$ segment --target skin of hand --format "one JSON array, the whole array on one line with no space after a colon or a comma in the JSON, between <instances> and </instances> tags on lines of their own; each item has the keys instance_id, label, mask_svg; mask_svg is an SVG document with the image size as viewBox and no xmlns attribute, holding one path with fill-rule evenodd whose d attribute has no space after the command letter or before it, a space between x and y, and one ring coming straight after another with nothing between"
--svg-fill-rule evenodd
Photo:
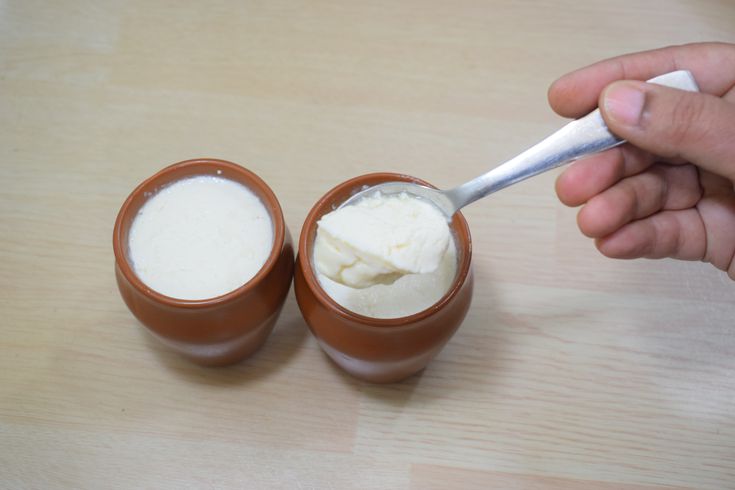
<instances>
[{"instance_id":1,"label":"skin of hand","mask_svg":"<svg viewBox=\"0 0 735 490\"><path fill-rule=\"evenodd\" d=\"M565 75L551 85L548 96L553 110L564 117L579 117L599 106L609 129L629 143L571 164L557 179L556 190L559 199L568 206L581 206L577 220L580 231L594 239L599 252L611 258L673 258L708 262L735 278L735 44L701 43L669 47L612 58ZM677 69L690 69L702 93L690 93L641 81Z\"/></svg>"}]
</instances>

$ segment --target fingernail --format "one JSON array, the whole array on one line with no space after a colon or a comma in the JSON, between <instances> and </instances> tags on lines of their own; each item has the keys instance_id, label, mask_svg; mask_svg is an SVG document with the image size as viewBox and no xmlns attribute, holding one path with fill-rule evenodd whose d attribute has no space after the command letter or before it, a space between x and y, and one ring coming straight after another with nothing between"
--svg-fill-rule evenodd
<instances>
[{"instance_id":1,"label":"fingernail","mask_svg":"<svg viewBox=\"0 0 735 490\"><path fill-rule=\"evenodd\" d=\"M642 114L645 101L645 94L638 86L625 82L612 84L605 92L603 102L605 111L609 117L622 124L628 126L634 126L638 125Z\"/></svg>"}]
</instances>

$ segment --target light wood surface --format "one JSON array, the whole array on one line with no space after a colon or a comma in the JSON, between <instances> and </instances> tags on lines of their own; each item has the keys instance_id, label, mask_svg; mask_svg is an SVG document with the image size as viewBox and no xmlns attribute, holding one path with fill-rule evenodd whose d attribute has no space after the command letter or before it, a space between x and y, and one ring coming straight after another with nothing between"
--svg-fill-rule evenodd
<instances>
[{"instance_id":1,"label":"light wood surface","mask_svg":"<svg viewBox=\"0 0 735 490\"><path fill-rule=\"evenodd\" d=\"M474 237L475 299L467 320L443 352L423 373L396 385L377 386L355 381L329 362L308 332L291 293L279 324L264 348L242 364L222 370L194 366L154 342L123 305L114 282L111 231L119 205L138 182L169 163L202 155L241 163L264 177L278 195L295 238L308 209L328 188L352 176L378 170L401 171L447 187L478 175L529 146L565 123L546 104L547 85L564 72L611 55L677 43L707 40L735 41L735 4L730 0L582 1L274 2L77 1L7 0L0 3L0 485L10 489L86 488L505 489L735 489L735 284L706 264L668 261L614 261L603 258L575 228L575 213L554 199L554 172L510 188L465 210Z\"/></svg>"}]
</instances>

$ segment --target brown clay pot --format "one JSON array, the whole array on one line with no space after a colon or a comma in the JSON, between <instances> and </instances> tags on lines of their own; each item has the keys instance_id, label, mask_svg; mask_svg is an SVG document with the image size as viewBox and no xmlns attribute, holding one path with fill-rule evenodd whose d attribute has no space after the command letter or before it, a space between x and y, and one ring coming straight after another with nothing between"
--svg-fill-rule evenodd
<instances>
[{"instance_id":1,"label":"brown clay pot","mask_svg":"<svg viewBox=\"0 0 735 490\"><path fill-rule=\"evenodd\" d=\"M293 272L294 256L292 241L284 220L280 205L273 191L255 174L231 162L212 159L197 159L180 162L165 168L143 182L130 194L119 211L113 233L116 278L121 295L131 312L162 342L201 365L224 365L240 361L254 352L263 344L273 328L289 290ZM244 184L258 196L269 211L274 227L274 243L272 251L260 271L246 284L224 295L204 300L185 300L168 297L148 288L136 275L128 258L128 233L133 220L149 196L167 184L177 180L196 175L217 175Z\"/></svg>"},{"instance_id":2,"label":"brown clay pot","mask_svg":"<svg viewBox=\"0 0 735 490\"><path fill-rule=\"evenodd\" d=\"M458 266L456 278L449 290L437 303L425 310L410 316L391 319L379 319L363 316L345 309L330 298L320 285L312 265L313 249L318 220L325 214L331 211L364 186L369 186L388 181L408 181L426 185L430 184L413 177L390 173L376 173L357 177L341 184L331 190L315 204L306 218L300 237L294 284L297 300L303 316L324 351L335 363L357 378L378 383L395 382L420 371L437 355L462 322L470 306L473 289L473 276L471 268L471 238L466 219L459 213L454 215L451 225L458 248Z\"/></svg>"}]
</instances>

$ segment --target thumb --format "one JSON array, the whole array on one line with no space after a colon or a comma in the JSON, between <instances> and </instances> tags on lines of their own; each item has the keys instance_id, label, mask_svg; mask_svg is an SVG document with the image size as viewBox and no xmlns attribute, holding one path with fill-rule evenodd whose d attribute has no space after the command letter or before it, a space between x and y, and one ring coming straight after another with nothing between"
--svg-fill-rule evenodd
<instances>
[{"instance_id":1,"label":"thumb","mask_svg":"<svg viewBox=\"0 0 735 490\"><path fill-rule=\"evenodd\" d=\"M650 83L631 81L618 81L607 86L600 96L600 106L603 117L611 131L634 145L652 153L667 158L682 158L703 168L735 182L735 105L724 99L707 94L679 90Z\"/></svg>"}]
</instances>

